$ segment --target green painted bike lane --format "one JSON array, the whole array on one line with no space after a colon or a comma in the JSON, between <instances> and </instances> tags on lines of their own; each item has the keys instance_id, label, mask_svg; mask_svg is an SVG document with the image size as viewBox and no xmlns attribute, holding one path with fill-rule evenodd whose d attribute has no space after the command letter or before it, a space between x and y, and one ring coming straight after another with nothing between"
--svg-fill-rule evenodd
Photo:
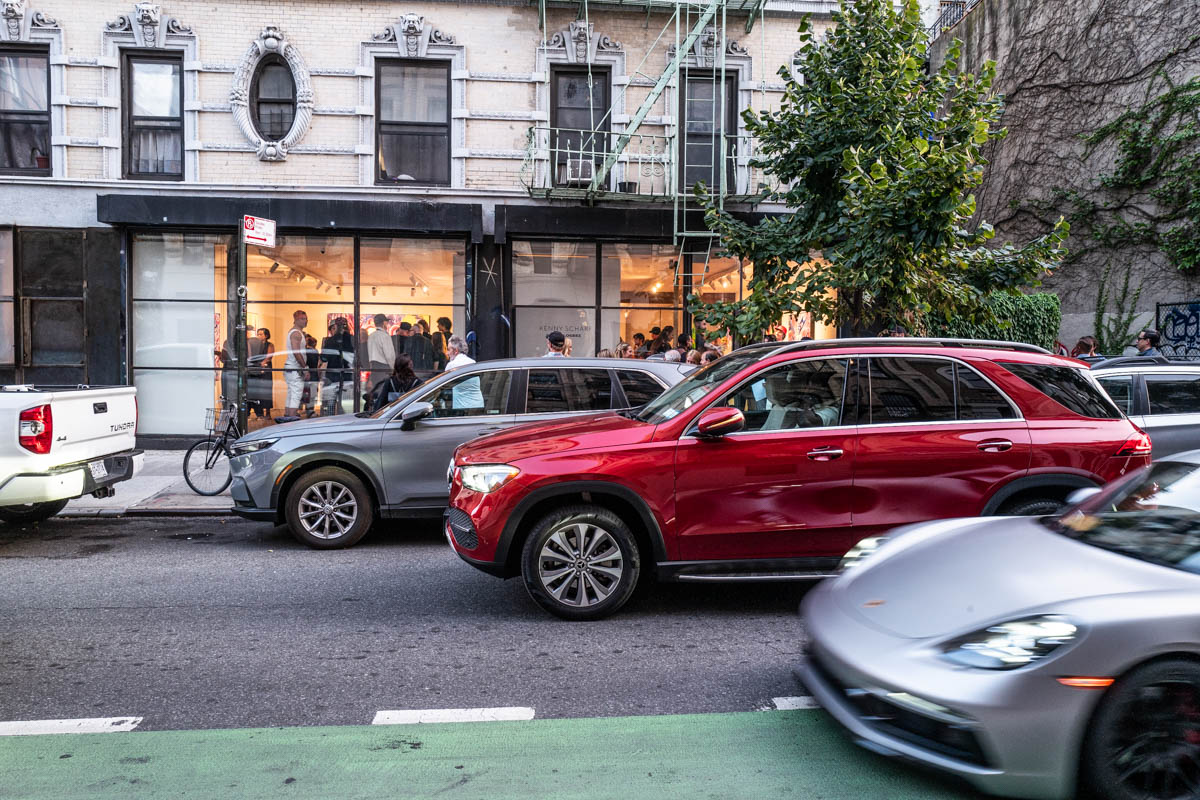
<instances>
[{"instance_id":1,"label":"green painted bike lane","mask_svg":"<svg viewBox=\"0 0 1200 800\"><path fill-rule=\"evenodd\" d=\"M800 710L722 714L383 726L275 728L0 737L0 798L7 800L146 798L484 798L488 800L693 798L788 797L828 800L929 800L974 797L960 785L880 757L854 746L822 711Z\"/></svg>"}]
</instances>

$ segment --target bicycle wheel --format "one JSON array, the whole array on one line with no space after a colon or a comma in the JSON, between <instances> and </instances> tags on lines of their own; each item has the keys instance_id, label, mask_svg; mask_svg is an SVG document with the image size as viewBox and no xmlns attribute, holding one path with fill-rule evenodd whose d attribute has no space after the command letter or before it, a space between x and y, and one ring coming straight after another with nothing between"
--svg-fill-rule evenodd
<instances>
[{"instance_id":1,"label":"bicycle wheel","mask_svg":"<svg viewBox=\"0 0 1200 800\"><path fill-rule=\"evenodd\" d=\"M183 467L185 481L192 490L201 495L210 496L220 494L230 485L232 478L231 468L228 454L218 438L210 438L196 442L190 447L185 455Z\"/></svg>"}]
</instances>

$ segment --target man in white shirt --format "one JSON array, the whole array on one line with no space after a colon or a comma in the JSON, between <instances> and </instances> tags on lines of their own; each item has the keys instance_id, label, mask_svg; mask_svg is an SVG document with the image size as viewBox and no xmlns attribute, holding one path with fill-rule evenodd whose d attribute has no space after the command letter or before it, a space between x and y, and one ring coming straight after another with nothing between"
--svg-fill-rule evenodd
<instances>
[{"instance_id":1,"label":"man in white shirt","mask_svg":"<svg viewBox=\"0 0 1200 800\"><path fill-rule=\"evenodd\" d=\"M285 416L298 416L306 381L305 378L307 370L305 338L304 329L308 322L305 310L298 310L293 313L294 323L287 336L287 354L284 364L284 378L286 389Z\"/></svg>"},{"instance_id":2,"label":"man in white shirt","mask_svg":"<svg viewBox=\"0 0 1200 800\"><path fill-rule=\"evenodd\" d=\"M388 330L388 320L385 314L379 313L374 316L374 329L367 338L368 362L370 373L370 391L373 395L375 386L381 381L389 377L394 366L396 353L391 336Z\"/></svg>"},{"instance_id":3,"label":"man in white shirt","mask_svg":"<svg viewBox=\"0 0 1200 800\"><path fill-rule=\"evenodd\" d=\"M452 387L452 407L457 410L462 409L481 409L485 406L478 377L472 377L457 382ZM476 363L475 360L466 355L467 344L461 336L453 335L447 340L446 349L448 360L446 371Z\"/></svg>"},{"instance_id":4,"label":"man in white shirt","mask_svg":"<svg viewBox=\"0 0 1200 800\"><path fill-rule=\"evenodd\" d=\"M566 337L561 331L552 331L547 337L548 350L543 357L564 357L565 353Z\"/></svg>"}]
</instances>

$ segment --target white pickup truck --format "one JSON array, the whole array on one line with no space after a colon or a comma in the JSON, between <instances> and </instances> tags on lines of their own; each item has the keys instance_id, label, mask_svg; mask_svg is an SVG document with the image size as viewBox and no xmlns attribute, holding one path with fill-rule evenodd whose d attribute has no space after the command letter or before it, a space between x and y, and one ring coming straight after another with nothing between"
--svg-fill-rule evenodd
<instances>
[{"instance_id":1,"label":"white pickup truck","mask_svg":"<svg viewBox=\"0 0 1200 800\"><path fill-rule=\"evenodd\" d=\"M132 387L72 388L24 386L0 387L0 522L25 523L45 520L61 511L68 501L88 493L100 498L113 495L115 484L133 477L142 466L143 454L134 447L137 422L136 388Z\"/></svg>"}]
</instances>

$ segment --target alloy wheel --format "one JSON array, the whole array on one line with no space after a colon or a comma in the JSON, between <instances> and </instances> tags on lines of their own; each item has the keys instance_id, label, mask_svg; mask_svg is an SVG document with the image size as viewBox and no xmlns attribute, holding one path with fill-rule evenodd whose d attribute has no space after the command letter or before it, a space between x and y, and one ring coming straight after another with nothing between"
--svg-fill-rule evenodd
<instances>
[{"instance_id":1,"label":"alloy wheel","mask_svg":"<svg viewBox=\"0 0 1200 800\"><path fill-rule=\"evenodd\" d=\"M539 581L550 596L564 605L581 608L594 606L606 600L616 589L625 571L624 559L617 541L609 531L595 525L586 523L572 523L555 530L546 540L538 553L537 572Z\"/></svg>"},{"instance_id":2,"label":"alloy wheel","mask_svg":"<svg viewBox=\"0 0 1200 800\"><path fill-rule=\"evenodd\" d=\"M347 487L335 481L320 481L307 488L299 498L298 518L305 531L312 536L319 539L332 540L346 535L353 527L358 517L358 503L352 491Z\"/></svg>"},{"instance_id":3,"label":"alloy wheel","mask_svg":"<svg viewBox=\"0 0 1200 800\"><path fill-rule=\"evenodd\" d=\"M1139 687L1121 711L1110 741L1109 753L1114 773L1122 787L1132 795L1160 800L1200 796L1200 685L1183 679L1165 679Z\"/></svg>"}]
</instances>

